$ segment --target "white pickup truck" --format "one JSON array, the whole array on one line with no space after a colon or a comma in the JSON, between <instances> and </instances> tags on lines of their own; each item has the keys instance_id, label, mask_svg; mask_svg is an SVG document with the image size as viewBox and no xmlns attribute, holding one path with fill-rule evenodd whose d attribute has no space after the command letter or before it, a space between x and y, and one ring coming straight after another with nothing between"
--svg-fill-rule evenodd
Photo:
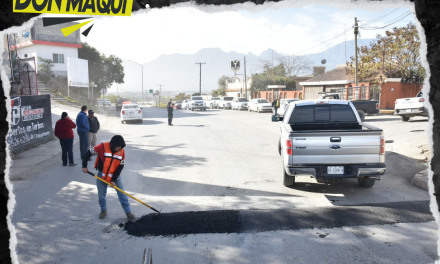
<instances>
[{"instance_id":1,"label":"white pickup truck","mask_svg":"<svg viewBox=\"0 0 440 264\"><path fill-rule=\"evenodd\" d=\"M394 115L399 115L401 116L401 120L405 122L409 121L410 117L419 116L429 117L428 116L428 111L424 105L425 98L424 100L423 96L423 92L419 92L416 97L411 98L407 98L397 99L395 102L395 106Z\"/></svg>"},{"instance_id":2,"label":"white pickup truck","mask_svg":"<svg viewBox=\"0 0 440 264\"><path fill-rule=\"evenodd\" d=\"M280 129L281 133L278 149L282 159L284 185L289 187L294 185L297 177L306 176L316 178L318 182L336 182L344 178L356 178L360 187L372 187L376 180L380 180L380 176L386 172L384 134L381 129L362 123L355 107L351 102L343 100L324 100L309 100L290 103L285 112L284 117L272 115L272 122L282 121Z\"/></svg>"}]
</instances>

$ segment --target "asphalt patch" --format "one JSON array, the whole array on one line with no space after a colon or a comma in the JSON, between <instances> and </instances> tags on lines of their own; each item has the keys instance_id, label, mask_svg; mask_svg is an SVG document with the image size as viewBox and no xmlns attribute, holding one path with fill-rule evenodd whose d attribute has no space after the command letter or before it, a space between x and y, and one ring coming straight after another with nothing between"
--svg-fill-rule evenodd
<instances>
[{"instance_id":1,"label":"asphalt patch","mask_svg":"<svg viewBox=\"0 0 440 264\"><path fill-rule=\"evenodd\" d=\"M156 214L149 214L142 217L135 221L126 223L124 228L129 235L144 237L145 236L175 236L187 234L212 233L241 233L242 227L239 211L233 210L217 210L215 211L184 212L166 213L162 213L155 217Z\"/></svg>"},{"instance_id":2,"label":"asphalt patch","mask_svg":"<svg viewBox=\"0 0 440 264\"><path fill-rule=\"evenodd\" d=\"M140 237L151 236L178 236L191 234L212 233L250 233L281 230L322 229L376 225L383 225L401 223L413 223L434 221L429 205L429 201L406 201L386 203L324 207L288 209L260 210L223 210L191 212L162 213L154 218L155 214L148 214L135 221L126 223L124 228L127 234ZM364 237L367 235L358 230L355 235Z\"/></svg>"}]
</instances>

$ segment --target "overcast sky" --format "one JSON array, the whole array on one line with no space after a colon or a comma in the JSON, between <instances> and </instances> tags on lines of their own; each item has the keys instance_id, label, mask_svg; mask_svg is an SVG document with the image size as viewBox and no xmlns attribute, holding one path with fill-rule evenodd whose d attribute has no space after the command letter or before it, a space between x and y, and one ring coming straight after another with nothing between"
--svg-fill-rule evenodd
<instances>
[{"instance_id":1,"label":"overcast sky","mask_svg":"<svg viewBox=\"0 0 440 264\"><path fill-rule=\"evenodd\" d=\"M344 41L354 39L353 28L355 16L361 21L359 25L372 27L386 25L412 10L411 3L400 2L375 4L371 3L365 6L344 1L338 7L333 0L331 7L322 5L306 5L302 7L297 3L285 1L280 3L272 3L256 7L251 3L222 7L198 7L194 4L184 3L171 8L152 9L148 11L133 13L131 17L103 17L95 18L94 26L88 37L82 36L82 41L86 41L107 55L113 54L123 59L136 61L142 64L150 61L164 54L180 53L185 54L192 54L204 48L210 48L217 47L226 52L233 51L258 55L270 48L282 53L293 54L303 54L319 52ZM360 29L361 38L373 38L391 27L383 29L373 30ZM392 26L404 26L410 21L415 22L415 14L410 14ZM344 35L344 24L347 31Z\"/></svg>"}]
</instances>

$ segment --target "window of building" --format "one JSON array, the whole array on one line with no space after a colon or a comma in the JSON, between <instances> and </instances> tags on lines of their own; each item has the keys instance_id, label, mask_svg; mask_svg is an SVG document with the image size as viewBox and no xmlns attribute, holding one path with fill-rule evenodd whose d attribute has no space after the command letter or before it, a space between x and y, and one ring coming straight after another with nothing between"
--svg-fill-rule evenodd
<instances>
[{"instance_id":1,"label":"window of building","mask_svg":"<svg viewBox=\"0 0 440 264\"><path fill-rule=\"evenodd\" d=\"M53 54L53 63L57 63L64 64L64 54Z\"/></svg>"}]
</instances>

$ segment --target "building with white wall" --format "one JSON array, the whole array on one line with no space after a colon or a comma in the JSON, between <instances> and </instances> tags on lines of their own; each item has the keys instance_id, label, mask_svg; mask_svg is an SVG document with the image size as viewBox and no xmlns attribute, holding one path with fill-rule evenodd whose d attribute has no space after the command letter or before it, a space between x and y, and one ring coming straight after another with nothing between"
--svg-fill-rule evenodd
<instances>
[{"instance_id":1,"label":"building with white wall","mask_svg":"<svg viewBox=\"0 0 440 264\"><path fill-rule=\"evenodd\" d=\"M58 76L67 76L67 57L78 58L78 49L82 47L80 37L80 31L78 30L66 37L65 37L60 29L77 24L73 22L44 27L43 24L42 18L37 19L32 28L22 30L19 34L10 34L10 39L16 43L9 48L17 51L17 56L20 58L27 58L34 57L36 61L37 71L39 62L38 57L51 60L53 61L54 65L52 69L53 73Z\"/></svg>"},{"instance_id":2,"label":"building with white wall","mask_svg":"<svg viewBox=\"0 0 440 264\"><path fill-rule=\"evenodd\" d=\"M235 77L230 79L230 80L226 82L226 88L225 93L226 91L226 96L237 97L246 97L250 100L251 99L250 86L251 88L252 79L251 77L247 78L246 82L242 81L239 77ZM247 88L247 97L246 95L246 86Z\"/></svg>"}]
</instances>

